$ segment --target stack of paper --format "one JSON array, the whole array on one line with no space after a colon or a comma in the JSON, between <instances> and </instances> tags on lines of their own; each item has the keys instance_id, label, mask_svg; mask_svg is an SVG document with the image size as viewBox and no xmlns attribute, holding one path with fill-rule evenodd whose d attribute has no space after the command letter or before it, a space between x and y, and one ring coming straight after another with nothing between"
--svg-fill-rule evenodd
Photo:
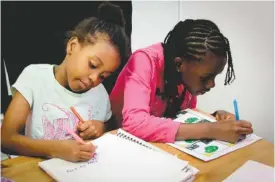
<instances>
[{"instance_id":1,"label":"stack of paper","mask_svg":"<svg viewBox=\"0 0 275 182\"><path fill-rule=\"evenodd\" d=\"M224 182L260 182L258 181L265 182L273 182L274 180L274 168L257 162L249 160L242 166L226 179Z\"/></svg>"}]
</instances>

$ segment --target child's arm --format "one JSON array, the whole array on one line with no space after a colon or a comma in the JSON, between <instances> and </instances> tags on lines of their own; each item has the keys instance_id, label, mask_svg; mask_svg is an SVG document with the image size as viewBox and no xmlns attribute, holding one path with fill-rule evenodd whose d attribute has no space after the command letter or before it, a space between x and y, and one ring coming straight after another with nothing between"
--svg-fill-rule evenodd
<instances>
[{"instance_id":1,"label":"child's arm","mask_svg":"<svg viewBox=\"0 0 275 182\"><path fill-rule=\"evenodd\" d=\"M230 142L234 143L238 141L238 140L242 134L251 134L253 131L251 123L244 121L226 120L222 122L208 123L184 124L180 124L180 126L176 135L176 140L197 139L206 139L204 138L212 139L216 139Z\"/></svg>"},{"instance_id":2,"label":"child's arm","mask_svg":"<svg viewBox=\"0 0 275 182\"><path fill-rule=\"evenodd\" d=\"M1 143L2 151L11 154L42 157L59 157L69 161L90 160L91 156L94 151L94 147L91 145L82 145L75 141L44 140L34 139L20 134L24 129L27 118L30 111L30 106L26 99L19 93L21 92L16 92L9 106L4 118L3 124L1 128L1 133L2 141Z\"/></svg>"},{"instance_id":3,"label":"child's arm","mask_svg":"<svg viewBox=\"0 0 275 182\"><path fill-rule=\"evenodd\" d=\"M231 121L212 123L182 124L175 122L170 118L164 118L156 117L150 114L150 105L152 88L151 87L151 81L154 74L154 67L153 62L144 52L138 52L133 54L129 60L125 69L125 74L124 101L123 109L122 111L123 119L122 123L123 129L138 137L147 141L173 143L177 140L194 139L211 138L229 141L235 141L241 133L251 133L252 131L251 124L244 121L241 122ZM196 103L194 99L192 107L195 107Z\"/></svg>"},{"instance_id":4,"label":"child's arm","mask_svg":"<svg viewBox=\"0 0 275 182\"><path fill-rule=\"evenodd\" d=\"M126 66L123 71L125 76L124 80L125 82L122 114L123 116L122 126L124 130L144 140L154 142L169 142L173 143L175 141L175 137L180 124L176 122L169 118L162 118L151 115L150 111L151 111L150 105L151 97L152 92L154 92L151 85L156 69L154 64L155 60L151 60L147 54L143 52L136 52L132 54Z\"/></svg>"},{"instance_id":5,"label":"child's arm","mask_svg":"<svg viewBox=\"0 0 275 182\"><path fill-rule=\"evenodd\" d=\"M54 152L50 146L54 145L54 141L45 141L35 140L29 138L20 134L24 129L27 118L30 111L30 107L28 103L22 95L18 92L16 92L9 106L4 118L3 124L1 130L2 136L2 140L1 147L4 152L15 154L25 155L38 156L52 156Z\"/></svg>"}]
</instances>

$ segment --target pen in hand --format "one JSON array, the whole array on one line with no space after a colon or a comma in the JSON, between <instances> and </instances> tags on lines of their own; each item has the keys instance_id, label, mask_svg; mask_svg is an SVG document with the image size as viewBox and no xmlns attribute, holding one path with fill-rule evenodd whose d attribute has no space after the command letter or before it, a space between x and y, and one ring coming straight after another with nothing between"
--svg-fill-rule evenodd
<instances>
[{"instance_id":1,"label":"pen in hand","mask_svg":"<svg viewBox=\"0 0 275 182\"><path fill-rule=\"evenodd\" d=\"M73 138L82 144L86 144L82 138L81 138L67 126L66 125L66 129L68 133L72 135Z\"/></svg>"},{"instance_id":2,"label":"pen in hand","mask_svg":"<svg viewBox=\"0 0 275 182\"><path fill-rule=\"evenodd\" d=\"M233 102L234 108L236 121L240 120L238 106L237 101L235 98ZM245 134L241 135L240 141L241 140L246 138L246 135Z\"/></svg>"}]
</instances>

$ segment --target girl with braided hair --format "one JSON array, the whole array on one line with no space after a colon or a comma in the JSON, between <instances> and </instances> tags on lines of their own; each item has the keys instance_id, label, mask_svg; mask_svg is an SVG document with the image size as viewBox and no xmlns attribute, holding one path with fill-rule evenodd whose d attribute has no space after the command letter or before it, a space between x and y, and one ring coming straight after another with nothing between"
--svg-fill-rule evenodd
<instances>
[{"instance_id":1,"label":"girl with braided hair","mask_svg":"<svg viewBox=\"0 0 275 182\"><path fill-rule=\"evenodd\" d=\"M110 96L113 114L117 121L121 122L122 128L130 133L147 141L156 142L168 142L172 143L178 140L211 138L231 142L236 142L240 138L242 134L249 134L253 132L251 123L244 121L236 121L234 115L225 111L216 111L213 114L219 122L211 123L206 123L186 124L175 122L172 120L179 111L189 108L196 108L197 96L206 93L215 87L215 77L222 72L227 62L227 71L224 85L228 85L234 81L235 76L230 48L229 41L220 31L216 24L208 20L199 19L195 20L187 19L176 24L174 28L167 35L163 43L158 43L134 52L120 74Z\"/></svg>"}]
</instances>

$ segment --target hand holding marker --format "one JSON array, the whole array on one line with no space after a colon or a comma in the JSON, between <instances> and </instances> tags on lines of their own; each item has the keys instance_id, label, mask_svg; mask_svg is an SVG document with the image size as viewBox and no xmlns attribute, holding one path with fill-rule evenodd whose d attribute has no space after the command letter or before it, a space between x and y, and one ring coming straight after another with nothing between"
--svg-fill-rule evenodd
<instances>
[{"instance_id":1,"label":"hand holding marker","mask_svg":"<svg viewBox=\"0 0 275 182\"><path fill-rule=\"evenodd\" d=\"M236 121L240 120L238 106L236 98L235 100L234 98L233 102L235 114ZM242 135L240 139L241 140L246 138L246 135Z\"/></svg>"}]
</instances>

